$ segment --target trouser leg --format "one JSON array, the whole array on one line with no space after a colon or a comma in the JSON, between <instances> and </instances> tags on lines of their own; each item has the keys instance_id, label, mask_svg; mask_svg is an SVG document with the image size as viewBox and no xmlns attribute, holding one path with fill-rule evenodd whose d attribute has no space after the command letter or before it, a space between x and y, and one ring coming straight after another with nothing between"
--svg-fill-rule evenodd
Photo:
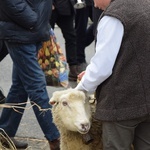
<instances>
[{"instance_id":1,"label":"trouser leg","mask_svg":"<svg viewBox=\"0 0 150 150\"><path fill-rule=\"evenodd\" d=\"M103 135L102 137L103 141L103 150L131 150L131 146L134 136L134 132L135 126L132 127L132 126L127 127L126 125L122 125L118 123L112 122L104 122L103 125L103 131L102 129Z\"/></svg>"},{"instance_id":2,"label":"trouser leg","mask_svg":"<svg viewBox=\"0 0 150 150\"><path fill-rule=\"evenodd\" d=\"M93 23L87 28L86 35L86 40L85 45L86 47L90 45L94 40L94 33L93 35L94 24Z\"/></svg>"},{"instance_id":3,"label":"trouser leg","mask_svg":"<svg viewBox=\"0 0 150 150\"><path fill-rule=\"evenodd\" d=\"M4 129L7 134L11 137L14 137L16 133L22 117L27 100L28 97L26 91L25 91L21 81L17 73L17 70L15 65L13 63L12 76L12 85L10 89L6 99L6 103L10 103L16 106L23 107L21 108L4 108L1 115L0 122L0 127Z\"/></svg>"},{"instance_id":4,"label":"trouser leg","mask_svg":"<svg viewBox=\"0 0 150 150\"><path fill-rule=\"evenodd\" d=\"M86 34L88 19L89 14L87 6L86 8L84 8L76 10L75 22L75 26L77 38L77 58L79 63L83 63L86 62L85 57L85 52L86 38Z\"/></svg>"},{"instance_id":5,"label":"trouser leg","mask_svg":"<svg viewBox=\"0 0 150 150\"><path fill-rule=\"evenodd\" d=\"M132 120L115 122L103 122L103 150L130 150L132 149L131 146L133 143L135 146L135 150L149 150L146 148L149 148L150 135L149 131L150 127L150 122L147 121L148 117L143 117L141 118L140 118ZM145 122L147 122L147 124L146 127L148 128L145 128ZM144 141L140 139L144 139L145 143ZM137 140L137 136L138 134L138 138ZM145 133L142 133L143 132Z\"/></svg>"},{"instance_id":6,"label":"trouser leg","mask_svg":"<svg viewBox=\"0 0 150 150\"><path fill-rule=\"evenodd\" d=\"M52 12L52 14L49 22L50 22L51 27L54 29L55 27L55 23L56 23L58 18L58 14L56 10L54 9Z\"/></svg>"},{"instance_id":7,"label":"trouser leg","mask_svg":"<svg viewBox=\"0 0 150 150\"><path fill-rule=\"evenodd\" d=\"M46 83L44 74L37 61L37 54L40 47L40 43L30 44L19 44L7 43L7 46L9 50L12 59L17 71L17 75L18 75L20 79L24 89L29 97L32 104L36 104L42 109L47 109L47 111L42 112L42 111L37 108L39 107L34 106L34 111L40 126L45 135L46 138L51 141L51 140L59 138L59 134L57 129L53 123L52 120L52 115L50 110L49 99L48 94L46 88ZM18 94L20 89L16 89L16 93ZM24 101L20 98L20 102ZM11 115L10 118L12 117Z\"/></svg>"},{"instance_id":8,"label":"trouser leg","mask_svg":"<svg viewBox=\"0 0 150 150\"><path fill-rule=\"evenodd\" d=\"M74 25L73 22L74 24L74 16L72 15L68 15L70 16L63 16L59 17L59 21L58 19L57 22L58 25L61 29L63 36L65 40L66 55L67 61L69 65L69 66L76 65L77 65L77 57L76 36Z\"/></svg>"},{"instance_id":9,"label":"trouser leg","mask_svg":"<svg viewBox=\"0 0 150 150\"><path fill-rule=\"evenodd\" d=\"M93 33L95 37L97 33L96 30L97 32L97 24L101 14L102 14L103 10L99 9L100 8L93 7L93 27L94 25L93 29Z\"/></svg>"},{"instance_id":10,"label":"trouser leg","mask_svg":"<svg viewBox=\"0 0 150 150\"><path fill-rule=\"evenodd\" d=\"M133 142L135 150L149 150L150 148L150 117L143 122L139 124L135 130L135 137Z\"/></svg>"}]
</instances>

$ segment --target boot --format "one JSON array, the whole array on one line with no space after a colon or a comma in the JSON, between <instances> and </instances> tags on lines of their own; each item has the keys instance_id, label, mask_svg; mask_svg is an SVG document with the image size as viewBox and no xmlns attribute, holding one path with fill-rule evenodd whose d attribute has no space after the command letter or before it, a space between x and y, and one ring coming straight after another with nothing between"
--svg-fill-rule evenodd
<instances>
[{"instance_id":1,"label":"boot","mask_svg":"<svg viewBox=\"0 0 150 150\"><path fill-rule=\"evenodd\" d=\"M73 66L69 66L70 71L69 72L69 80L72 81L77 81L78 72L77 71L77 65L71 65Z\"/></svg>"},{"instance_id":2,"label":"boot","mask_svg":"<svg viewBox=\"0 0 150 150\"><path fill-rule=\"evenodd\" d=\"M57 140L49 141L50 149L51 150L60 150L60 139L55 139Z\"/></svg>"},{"instance_id":3,"label":"boot","mask_svg":"<svg viewBox=\"0 0 150 150\"><path fill-rule=\"evenodd\" d=\"M19 149L26 149L28 146L28 144L23 142L18 141L11 137L12 138L10 138L18 150Z\"/></svg>"},{"instance_id":4,"label":"boot","mask_svg":"<svg viewBox=\"0 0 150 150\"><path fill-rule=\"evenodd\" d=\"M14 144L17 149L26 149L28 146L28 144L26 143L15 140L13 137L10 137L11 140ZM4 143L5 146L9 148L9 147L8 143Z\"/></svg>"}]
</instances>

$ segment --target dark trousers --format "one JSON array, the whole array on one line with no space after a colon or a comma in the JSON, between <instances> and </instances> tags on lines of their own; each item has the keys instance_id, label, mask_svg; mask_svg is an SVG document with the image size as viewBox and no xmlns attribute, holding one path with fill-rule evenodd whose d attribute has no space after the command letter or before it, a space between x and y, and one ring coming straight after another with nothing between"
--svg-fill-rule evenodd
<instances>
[{"instance_id":1,"label":"dark trousers","mask_svg":"<svg viewBox=\"0 0 150 150\"><path fill-rule=\"evenodd\" d=\"M88 28L87 29L88 23L88 18L90 17L92 21L92 6L88 6L86 7L81 9L77 9L76 12L75 22L75 26L77 38L77 59L79 63L81 63L86 62L85 57L85 47L89 45L94 40L93 29L93 25L92 25Z\"/></svg>"},{"instance_id":2,"label":"dark trousers","mask_svg":"<svg viewBox=\"0 0 150 150\"><path fill-rule=\"evenodd\" d=\"M73 13L72 15L63 15L57 14L59 13L55 10L53 10L52 15L50 21L50 23L53 29L54 29L55 23L59 26L62 32L63 36L65 40L66 55L67 61L70 66L73 65L77 65L76 50L76 35L74 25L74 17Z\"/></svg>"},{"instance_id":3,"label":"dark trousers","mask_svg":"<svg viewBox=\"0 0 150 150\"><path fill-rule=\"evenodd\" d=\"M95 33L96 35L97 24L100 17L103 11L104 10L98 9L100 8L93 7L93 32L96 37Z\"/></svg>"},{"instance_id":4,"label":"dark trousers","mask_svg":"<svg viewBox=\"0 0 150 150\"><path fill-rule=\"evenodd\" d=\"M150 116L146 116L146 117L137 118L137 119L123 121L113 122L103 122L102 126L103 128L102 133L103 131L103 138L102 136L103 142L103 150L131 150L131 145L135 146L134 147L134 150L149 150L150 148Z\"/></svg>"}]
</instances>

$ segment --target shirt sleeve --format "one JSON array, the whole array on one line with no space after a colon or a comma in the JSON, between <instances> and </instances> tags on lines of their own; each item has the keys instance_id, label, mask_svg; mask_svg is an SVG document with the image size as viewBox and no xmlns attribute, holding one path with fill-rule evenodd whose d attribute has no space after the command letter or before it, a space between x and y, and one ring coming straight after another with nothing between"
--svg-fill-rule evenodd
<instances>
[{"instance_id":1,"label":"shirt sleeve","mask_svg":"<svg viewBox=\"0 0 150 150\"><path fill-rule=\"evenodd\" d=\"M112 70L115 63L116 58L118 54L122 40L123 35L124 33L124 29L123 25L120 20L117 19L113 17L108 16L104 16L100 21L97 28L98 33L97 33L96 52L92 58L91 59L90 63L87 67L85 71L85 73L78 85L77 84L76 89L86 91L90 93L94 93L98 85L99 85L104 81L112 74Z\"/></svg>"}]
</instances>

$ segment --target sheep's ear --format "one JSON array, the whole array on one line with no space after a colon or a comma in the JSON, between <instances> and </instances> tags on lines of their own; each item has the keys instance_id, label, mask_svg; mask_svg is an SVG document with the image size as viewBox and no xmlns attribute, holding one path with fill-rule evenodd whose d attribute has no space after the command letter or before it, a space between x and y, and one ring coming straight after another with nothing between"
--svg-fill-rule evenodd
<instances>
[{"instance_id":1,"label":"sheep's ear","mask_svg":"<svg viewBox=\"0 0 150 150\"><path fill-rule=\"evenodd\" d=\"M49 104L54 105L57 103L60 96L60 91L55 91L49 101Z\"/></svg>"},{"instance_id":2,"label":"sheep's ear","mask_svg":"<svg viewBox=\"0 0 150 150\"><path fill-rule=\"evenodd\" d=\"M56 101L55 97L53 97L49 100L49 104L53 106L54 105L57 103L57 99Z\"/></svg>"},{"instance_id":3,"label":"sheep's ear","mask_svg":"<svg viewBox=\"0 0 150 150\"><path fill-rule=\"evenodd\" d=\"M53 105L52 106L56 104L56 101L53 100L52 102L50 99L49 104Z\"/></svg>"}]
</instances>

